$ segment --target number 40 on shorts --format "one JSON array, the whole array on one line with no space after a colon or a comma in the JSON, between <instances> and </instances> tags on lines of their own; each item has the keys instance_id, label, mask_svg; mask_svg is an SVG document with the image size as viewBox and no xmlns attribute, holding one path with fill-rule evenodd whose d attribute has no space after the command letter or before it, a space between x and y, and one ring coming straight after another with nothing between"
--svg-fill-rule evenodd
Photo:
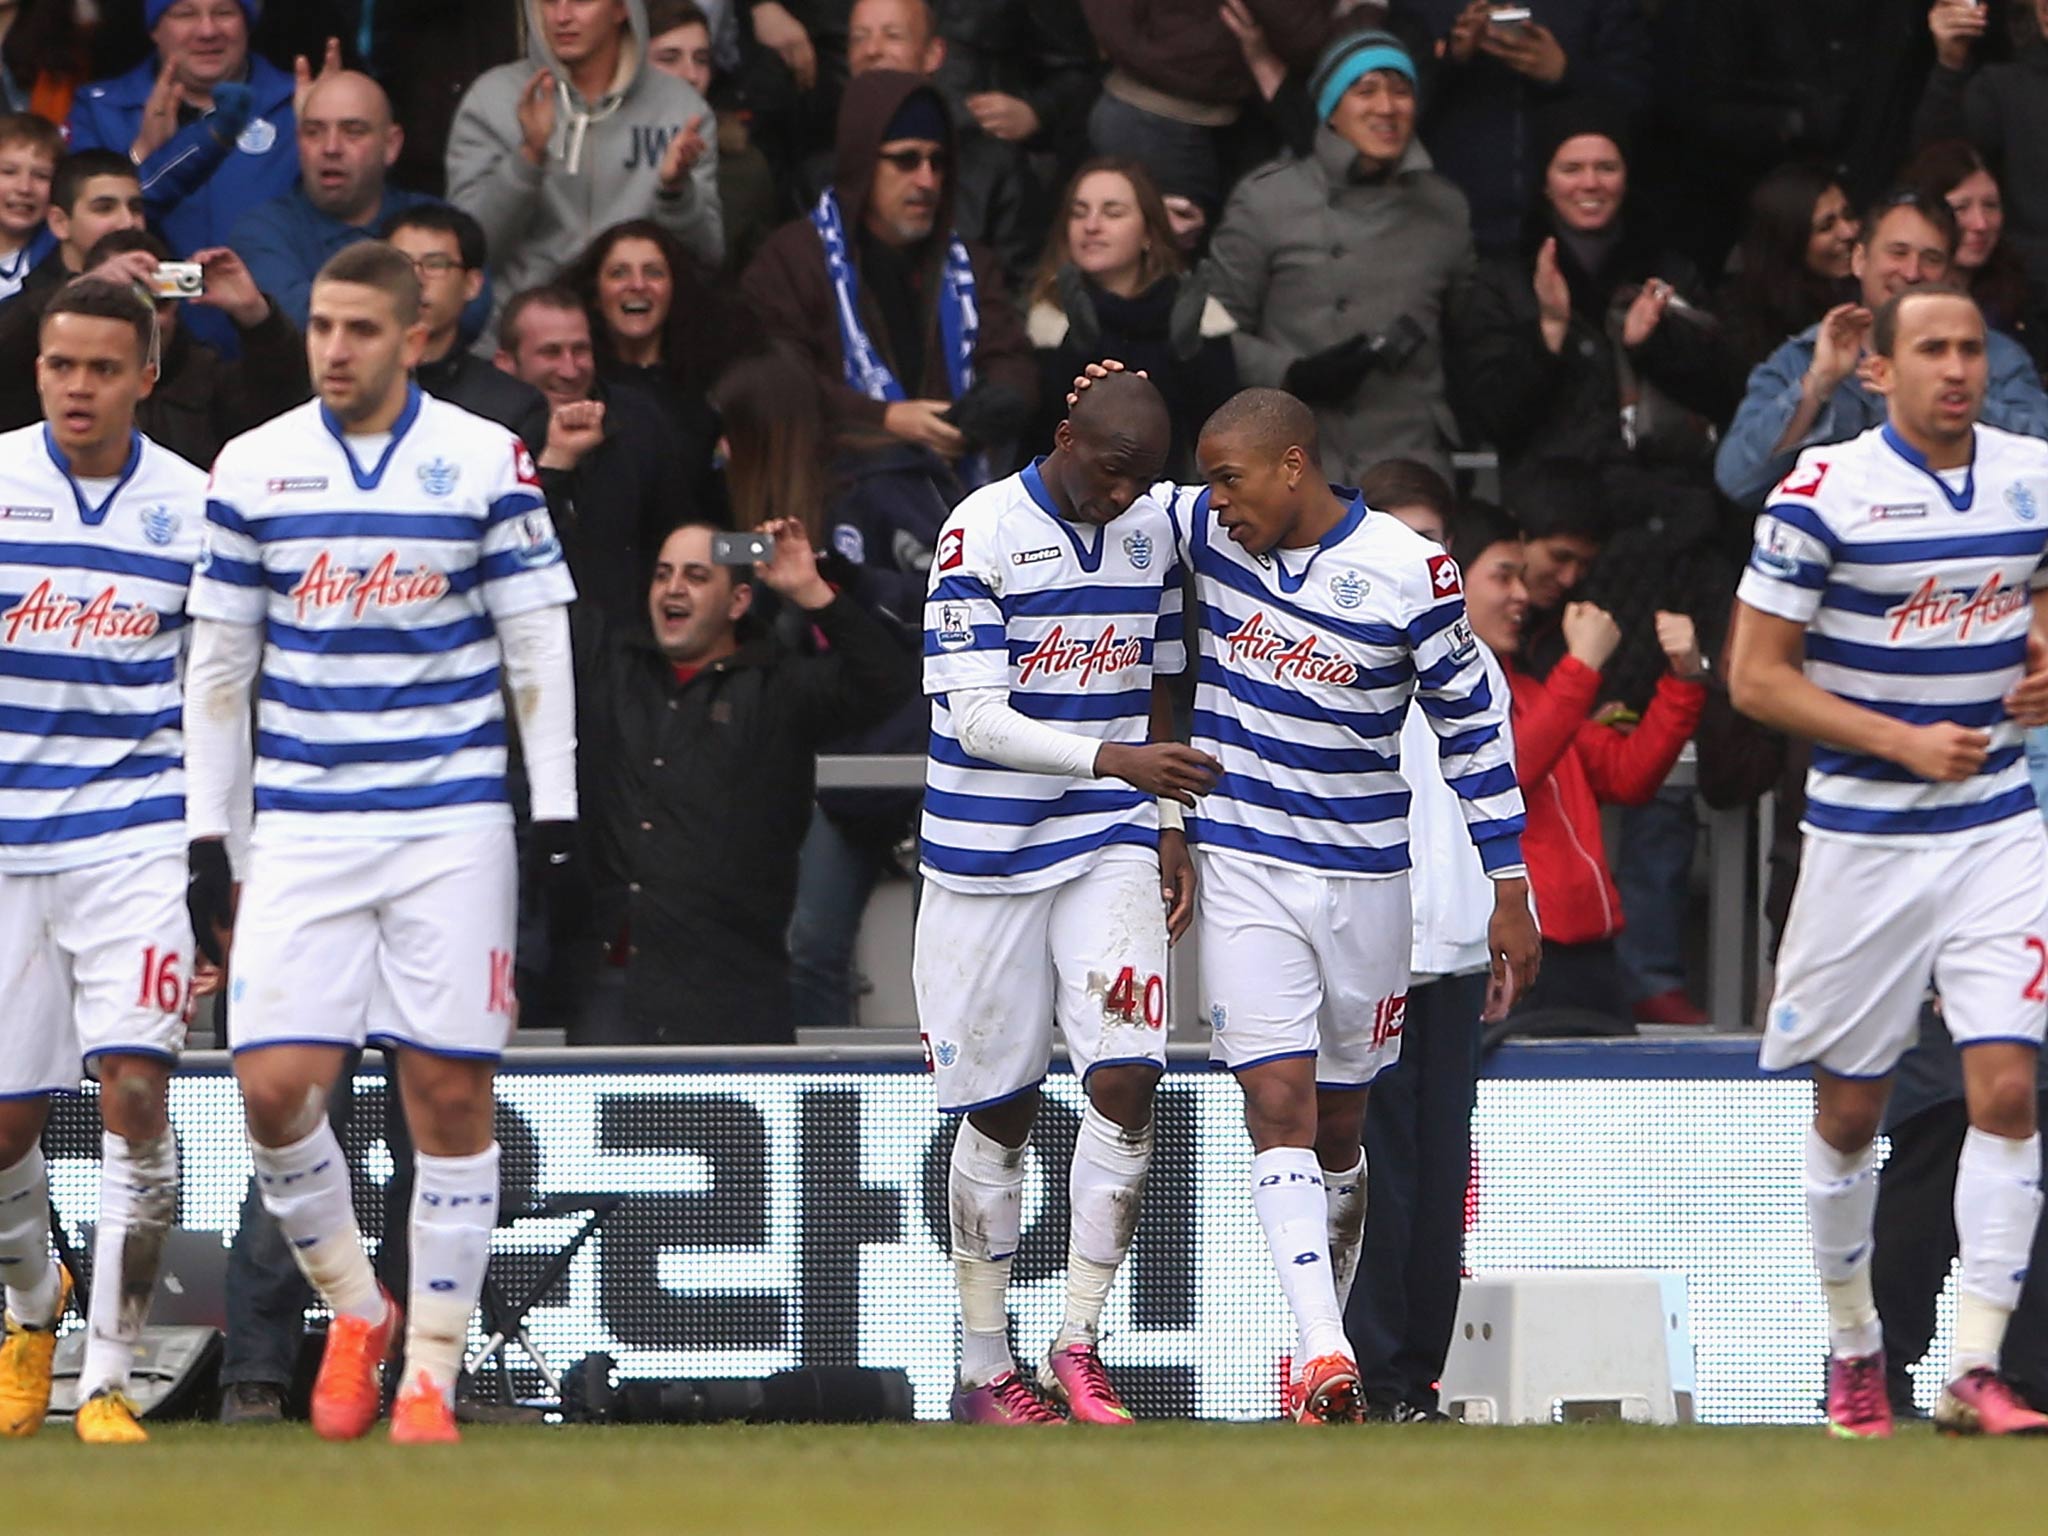
<instances>
[{"instance_id":1,"label":"number 40 on shorts","mask_svg":"<svg viewBox=\"0 0 2048 1536\"><path fill-rule=\"evenodd\" d=\"M1136 1023L1141 1015L1145 1026L1154 1029L1163 1029L1165 1020L1164 978L1156 973L1140 979L1134 967L1124 966L1105 996L1105 1013L1109 1019Z\"/></svg>"}]
</instances>

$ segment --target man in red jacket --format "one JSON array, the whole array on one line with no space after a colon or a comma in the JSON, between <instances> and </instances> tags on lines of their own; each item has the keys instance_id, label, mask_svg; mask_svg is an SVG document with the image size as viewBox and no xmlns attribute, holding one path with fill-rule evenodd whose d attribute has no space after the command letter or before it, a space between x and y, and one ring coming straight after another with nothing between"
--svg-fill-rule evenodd
<instances>
[{"instance_id":1,"label":"man in red jacket","mask_svg":"<svg viewBox=\"0 0 2048 1536\"><path fill-rule=\"evenodd\" d=\"M1641 805L1656 792L1694 730L1705 699L1705 666L1690 618L1662 611L1655 616L1658 639L1670 665L1640 723L1628 732L1590 719L1599 695L1602 669L1621 640L1613 617L1589 602L1568 603L1561 622L1566 654L1542 680L1521 669L1517 657L1529 600L1520 535L1502 518L1498 537L1479 546L1461 536L1468 613L1474 634L1502 660L1510 681L1517 775L1528 809L1523 845L1546 957L1541 975L1515 1011L1570 1008L1627 1020L1631 1015L1615 960L1614 939L1624 923L1619 898L1603 849L1600 804Z\"/></svg>"}]
</instances>

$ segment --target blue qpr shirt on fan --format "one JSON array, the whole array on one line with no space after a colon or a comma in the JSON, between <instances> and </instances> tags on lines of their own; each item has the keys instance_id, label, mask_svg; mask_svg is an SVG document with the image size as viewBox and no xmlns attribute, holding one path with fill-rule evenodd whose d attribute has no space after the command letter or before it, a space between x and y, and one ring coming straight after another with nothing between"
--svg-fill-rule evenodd
<instances>
[{"instance_id":1,"label":"blue qpr shirt on fan","mask_svg":"<svg viewBox=\"0 0 2048 1536\"><path fill-rule=\"evenodd\" d=\"M1737 596L1754 609L1806 625L1804 672L1814 684L1850 702L1913 725L1945 722L1989 732L1989 752L1979 772L1959 782L1931 783L1888 760L1819 743L1814 748L1803 829L1814 835L1926 845L1984 832L2015 816L2038 814L2026 771L2021 727L2007 715L2003 699L2024 672L2034 595L2048 586L2048 443L1979 425L1969 466L1937 472L1887 424L1845 442L1807 449L1767 501Z\"/></svg>"},{"instance_id":2,"label":"blue qpr shirt on fan","mask_svg":"<svg viewBox=\"0 0 2048 1536\"><path fill-rule=\"evenodd\" d=\"M288 829L319 835L415 837L510 820L505 788L507 734L495 621L573 600L574 589L527 449L503 427L424 394L415 387L374 462L360 462L335 417L314 400L228 443L215 466L208 504L208 545L191 593L194 617L264 627L255 784L258 838Z\"/></svg>"},{"instance_id":3,"label":"blue qpr shirt on fan","mask_svg":"<svg viewBox=\"0 0 2048 1536\"><path fill-rule=\"evenodd\" d=\"M921 834L923 874L945 888L969 892L1025 892L1049 888L1083 873L1105 849L1122 843L1156 847L1159 822L1154 798L1117 780L1082 779L1010 769L969 755L956 735L947 697L950 690L1001 688L1016 712L1104 742L1143 744L1148 738L1152 678L1184 670L1180 572L1168 519L1156 501L1144 496L1106 526L1079 526L1060 517L1035 464L966 497L948 518L936 546L924 616L924 686L934 703Z\"/></svg>"}]
</instances>

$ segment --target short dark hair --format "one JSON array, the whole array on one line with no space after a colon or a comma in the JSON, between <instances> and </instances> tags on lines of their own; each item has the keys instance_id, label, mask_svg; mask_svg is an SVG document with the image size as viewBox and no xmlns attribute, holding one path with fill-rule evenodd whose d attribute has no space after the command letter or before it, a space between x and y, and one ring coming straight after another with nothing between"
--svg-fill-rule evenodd
<instances>
[{"instance_id":1,"label":"short dark hair","mask_svg":"<svg viewBox=\"0 0 2048 1536\"><path fill-rule=\"evenodd\" d=\"M1455 517L1457 508L1455 492L1449 483L1431 467L1414 459L1394 458L1381 461L1371 467L1361 479L1359 488L1367 504L1377 510L1413 505L1428 506L1448 523Z\"/></svg>"},{"instance_id":2,"label":"short dark hair","mask_svg":"<svg viewBox=\"0 0 2048 1536\"><path fill-rule=\"evenodd\" d=\"M506 304L499 318L497 332L500 347L516 356L518 352L520 323L527 310L535 308L547 308L573 312L588 315L585 306L574 291L557 282L529 288L514 295Z\"/></svg>"},{"instance_id":3,"label":"short dark hair","mask_svg":"<svg viewBox=\"0 0 2048 1536\"><path fill-rule=\"evenodd\" d=\"M348 283L377 288L391 297L401 327L418 322L422 292L412 260L385 242L373 240L350 244L328 259L314 277L314 288L324 282Z\"/></svg>"},{"instance_id":4,"label":"short dark hair","mask_svg":"<svg viewBox=\"0 0 2048 1536\"><path fill-rule=\"evenodd\" d=\"M1267 387L1254 387L1238 391L1211 414L1200 431L1205 436L1213 432L1246 433L1277 458L1289 446L1300 446L1310 464L1320 466L1318 430L1312 409L1286 391Z\"/></svg>"},{"instance_id":5,"label":"short dark hair","mask_svg":"<svg viewBox=\"0 0 2048 1536\"><path fill-rule=\"evenodd\" d=\"M649 0L647 7L647 35L651 38L685 25L702 25L709 33L712 29L707 13L693 0Z\"/></svg>"},{"instance_id":6,"label":"short dark hair","mask_svg":"<svg viewBox=\"0 0 2048 1536\"><path fill-rule=\"evenodd\" d=\"M1574 460L1542 459L1521 467L1503 484L1504 496L1512 515L1527 538L1574 537L1602 544L1610 532L1600 473L1595 467Z\"/></svg>"},{"instance_id":7,"label":"short dark hair","mask_svg":"<svg viewBox=\"0 0 2048 1536\"><path fill-rule=\"evenodd\" d=\"M1917 188L1905 187L1892 189L1875 201L1865 213L1856 240L1858 245L1868 248L1875 239L1879 225L1884 218L1902 208L1908 208L1920 215L1941 232L1952 257L1958 243L1959 233L1955 216L1944 199Z\"/></svg>"},{"instance_id":8,"label":"short dark hair","mask_svg":"<svg viewBox=\"0 0 2048 1536\"><path fill-rule=\"evenodd\" d=\"M1977 309L1982 319L1982 310L1973 297L1956 287L1943 283L1924 282L1910 285L1888 298L1877 310L1872 323L1871 344L1873 352L1889 358L1894 356L1903 308L1909 301L1924 297L1941 297L1961 300Z\"/></svg>"},{"instance_id":9,"label":"short dark hair","mask_svg":"<svg viewBox=\"0 0 2048 1536\"><path fill-rule=\"evenodd\" d=\"M440 202L424 202L401 211L387 222L383 234L386 241L401 228L411 228L452 235L457 242L460 259L465 269L476 270L485 267L488 254L486 236L480 224L466 212Z\"/></svg>"},{"instance_id":10,"label":"short dark hair","mask_svg":"<svg viewBox=\"0 0 2048 1536\"><path fill-rule=\"evenodd\" d=\"M53 179L51 203L69 215L73 212L85 182L98 177L118 176L140 184L139 170L122 152L106 149L84 149L67 154L58 162Z\"/></svg>"},{"instance_id":11,"label":"short dark hair","mask_svg":"<svg viewBox=\"0 0 2048 1536\"><path fill-rule=\"evenodd\" d=\"M1526 531L1501 507L1489 501L1469 498L1458 511L1450 529L1449 551L1462 572L1468 570L1490 548L1499 543L1520 543Z\"/></svg>"},{"instance_id":12,"label":"short dark hair","mask_svg":"<svg viewBox=\"0 0 2048 1536\"><path fill-rule=\"evenodd\" d=\"M152 305L130 284L99 277L81 276L67 283L57 291L40 318L38 332L39 340L55 316L66 314L117 321L131 325L136 331L139 356L147 360L157 322Z\"/></svg>"},{"instance_id":13,"label":"short dark hair","mask_svg":"<svg viewBox=\"0 0 2048 1536\"><path fill-rule=\"evenodd\" d=\"M116 255L133 251L146 251L155 256L160 263L170 260L169 248L159 237L145 229L130 228L110 232L101 238L84 256L84 268L89 271Z\"/></svg>"}]
</instances>

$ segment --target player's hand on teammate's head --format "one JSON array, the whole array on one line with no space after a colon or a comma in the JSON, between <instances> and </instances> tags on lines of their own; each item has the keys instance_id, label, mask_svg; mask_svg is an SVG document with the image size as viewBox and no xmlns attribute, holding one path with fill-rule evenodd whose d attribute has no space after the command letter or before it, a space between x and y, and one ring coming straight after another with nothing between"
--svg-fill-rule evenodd
<instances>
[{"instance_id":1,"label":"player's hand on teammate's head","mask_svg":"<svg viewBox=\"0 0 2048 1536\"><path fill-rule=\"evenodd\" d=\"M1077 405L1081 394L1089 387L1095 379L1108 377L1112 374L1126 371L1124 364L1119 360L1110 357L1085 365L1083 371L1073 379L1066 403L1070 409ZM1140 369L1135 371L1137 377L1149 378L1148 371Z\"/></svg>"},{"instance_id":2,"label":"player's hand on teammate's head","mask_svg":"<svg viewBox=\"0 0 2048 1536\"><path fill-rule=\"evenodd\" d=\"M1981 770L1988 753L1990 741L1988 732L1947 722L1936 723L1908 728L1895 760L1918 777L1931 782L1956 782L1970 778Z\"/></svg>"},{"instance_id":3,"label":"player's hand on teammate's head","mask_svg":"<svg viewBox=\"0 0 2048 1536\"><path fill-rule=\"evenodd\" d=\"M1222 770L1222 763L1209 754L1177 742L1136 745L1104 743L1095 759L1095 776L1120 778L1141 791L1193 807L1196 796L1209 792Z\"/></svg>"},{"instance_id":4,"label":"player's hand on teammate's head","mask_svg":"<svg viewBox=\"0 0 2048 1536\"><path fill-rule=\"evenodd\" d=\"M1619 627L1608 612L1591 602L1580 601L1567 604L1561 620L1561 629L1570 655L1596 672L1602 669L1618 647L1621 637Z\"/></svg>"}]
</instances>

